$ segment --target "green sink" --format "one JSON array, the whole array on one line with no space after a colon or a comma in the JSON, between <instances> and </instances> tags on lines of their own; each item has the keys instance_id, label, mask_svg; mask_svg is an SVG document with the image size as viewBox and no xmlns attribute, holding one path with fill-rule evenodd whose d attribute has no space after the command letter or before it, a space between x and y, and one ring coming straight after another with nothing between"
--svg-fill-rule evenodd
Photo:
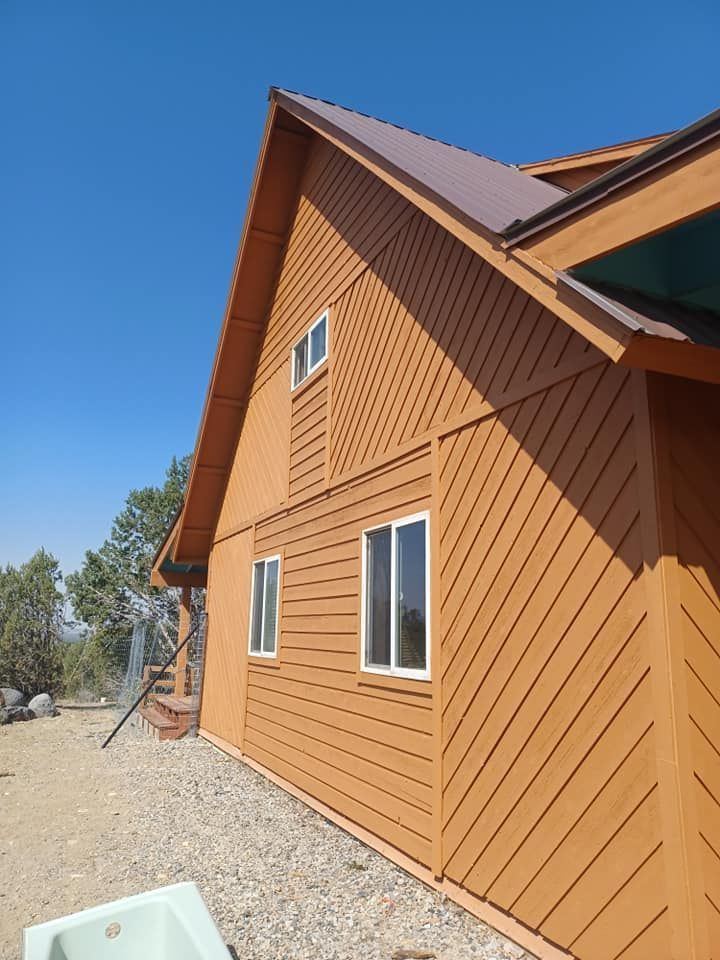
<instances>
[{"instance_id":1,"label":"green sink","mask_svg":"<svg viewBox=\"0 0 720 960\"><path fill-rule=\"evenodd\" d=\"M23 931L23 960L228 960L229 953L196 885L189 882L166 887L99 906L46 923L27 928Z\"/></svg>"}]
</instances>

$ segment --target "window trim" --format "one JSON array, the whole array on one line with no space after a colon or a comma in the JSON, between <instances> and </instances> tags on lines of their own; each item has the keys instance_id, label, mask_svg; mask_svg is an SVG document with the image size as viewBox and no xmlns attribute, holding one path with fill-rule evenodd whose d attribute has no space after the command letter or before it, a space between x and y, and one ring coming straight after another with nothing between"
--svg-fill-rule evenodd
<instances>
[{"instance_id":1,"label":"window trim","mask_svg":"<svg viewBox=\"0 0 720 960\"><path fill-rule=\"evenodd\" d=\"M430 511L423 511L415 514L378 524L362 530L361 537L361 605L360 628L360 672L387 677L394 677L424 681L431 681L431 623L430 534ZM424 670L399 667L394 662L396 654L397 612L397 562L396 529L420 521L425 521L425 591L426 613L426 666ZM390 667L372 666L366 664L367 586L367 535L386 528L391 529L390 612Z\"/></svg>"},{"instance_id":2,"label":"window trim","mask_svg":"<svg viewBox=\"0 0 720 960\"><path fill-rule=\"evenodd\" d=\"M280 553L258 558L252 562L252 572L250 590L250 612L248 628L248 656L269 659L278 659L278 644L280 613L281 579L281 568L282 562ZM263 617L260 640L260 651L252 651L252 641L255 599L255 572L258 564L270 562L275 560L278 562L275 633L274 639L273 652L267 652L263 650L264 642L264 614L266 601L267 577L264 575L262 605Z\"/></svg>"},{"instance_id":3,"label":"window trim","mask_svg":"<svg viewBox=\"0 0 720 960\"><path fill-rule=\"evenodd\" d=\"M329 318L330 310L328 308L323 311L293 346L291 352L291 393L307 382L311 375L327 361L329 354L329 347L330 327ZM325 351L322 357L313 365L310 364L310 357L311 333L324 319L326 327L325 346ZM299 381L295 382L295 352L306 338L308 345L307 349L308 365L306 375Z\"/></svg>"}]
</instances>

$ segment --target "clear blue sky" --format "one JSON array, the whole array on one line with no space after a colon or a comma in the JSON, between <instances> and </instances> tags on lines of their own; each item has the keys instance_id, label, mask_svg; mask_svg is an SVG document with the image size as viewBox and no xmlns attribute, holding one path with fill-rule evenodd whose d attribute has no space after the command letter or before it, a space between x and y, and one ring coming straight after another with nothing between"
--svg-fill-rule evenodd
<instances>
[{"instance_id":1,"label":"clear blue sky","mask_svg":"<svg viewBox=\"0 0 720 960\"><path fill-rule=\"evenodd\" d=\"M658 132L688 123L718 105L720 14L716 0L524 3L470 2L260 3L166 0L0 0L0 324L0 563L23 561L41 544L59 556L65 574L79 565L85 549L101 544L130 487L160 482L170 457L193 447L266 107L267 86L276 84L336 101L508 161L524 161Z\"/></svg>"}]
</instances>

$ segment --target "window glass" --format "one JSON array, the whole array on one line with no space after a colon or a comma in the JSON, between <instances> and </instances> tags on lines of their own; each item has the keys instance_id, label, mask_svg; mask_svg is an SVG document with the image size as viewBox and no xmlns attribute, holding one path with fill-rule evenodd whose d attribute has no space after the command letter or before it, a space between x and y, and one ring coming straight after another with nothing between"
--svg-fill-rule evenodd
<instances>
[{"instance_id":1,"label":"window glass","mask_svg":"<svg viewBox=\"0 0 720 960\"><path fill-rule=\"evenodd\" d=\"M425 520L396 527L396 663L403 669L426 670L426 545Z\"/></svg>"},{"instance_id":2,"label":"window glass","mask_svg":"<svg viewBox=\"0 0 720 960\"><path fill-rule=\"evenodd\" d=\"M327 330L327 319L324 315L323 317L310 332L310 368L315 367L325 358L326 354Z\"/></svg>"},{"instance_id":3,"label":"window glass","mask_svg":"<svg viewBox=\"0 0 720 960\"><path fill-rule=\"evenodd\" d=\"M254 563L253 572L253 587L251 637L250 651L259 653L262 648L263 599L264 589L265 562Z\"/></svg>"},{"instance_id":4,"label":"window glass","mask_svg":"<svg viewBox=\"0 0 720 960\"><path fill-rule=\"evenodd\" d=\"M390 667L391 609L391 530L390 527L366 534L366 663L369 665Z\"/></svg>"},{"instance_id":5,"label":"window glass","mask_svg":"<svg viewBox=\"0 0 720 960\"><path fill-rule=\"evenodd\" d=\"M427 562L428 515L422 514L391 522L387 526L363 531L364 556L362 593L363 625L361 669L426 680L430 678L430 634Z\"/></svg>"},{"instance_id":6,"label":"window glass","mask_svg":"<svg viewBox=\"0 0 720 960\"><path fill-rule=\"evenodd\" d=\"M276 644L277 608L279 562L276 558L265 563L265 587L262 648L264 653L274 653Z\"/></svg>"},{"instance_id":7,"label":"window glass","mask_svg":"<svg viewBox=\"0 0 720 960\"><path fill-rule=\"evenodd\" d=\"M308 335L306 334L293 350L293 383L295 387L304 380L308 374Z\"/></svg>"}]
</instances>

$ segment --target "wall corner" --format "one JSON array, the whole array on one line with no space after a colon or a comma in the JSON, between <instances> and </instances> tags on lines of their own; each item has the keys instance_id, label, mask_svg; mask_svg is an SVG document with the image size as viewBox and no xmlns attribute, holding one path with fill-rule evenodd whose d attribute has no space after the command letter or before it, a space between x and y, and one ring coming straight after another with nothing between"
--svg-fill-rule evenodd
<instances>
[{"instance_id":1,"label":"wall corner","mask_svg":"<svg viewBox=\"0 0 720 960\"><path fill-rule=\"evenodd\" d=\"M663 377L636 368L631 373L632 378L643 562L643 575L646 590L650 664L654 709L655 748L668 908L671 930L671 955L674 960L709 960L709 939L704 903L703 875L691 757L690 725L685 674L685 655L682 629L680 589L670 457L670 438Z\"/></svg>"}]
</instances>

